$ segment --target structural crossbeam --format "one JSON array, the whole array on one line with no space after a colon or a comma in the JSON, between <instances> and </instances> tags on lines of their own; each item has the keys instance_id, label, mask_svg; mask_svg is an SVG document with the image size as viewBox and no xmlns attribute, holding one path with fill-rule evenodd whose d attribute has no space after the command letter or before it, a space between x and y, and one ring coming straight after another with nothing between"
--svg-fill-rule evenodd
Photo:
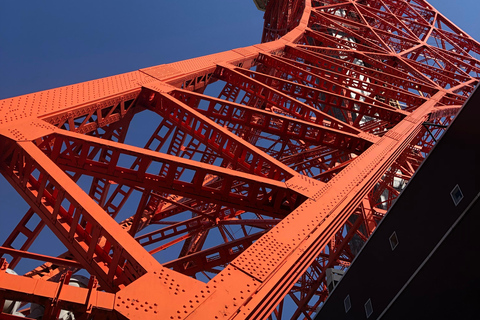
<instances>
[{"instance_id":1,"label":"structural crossbeam","mask_svg":"<svg viewBox=\"0 0 480 320\"><path fill-rule=\"evenodd\" d=\"M6 274L7 264L3 259L0 268L0 300L31 302L45 305L44 319L55 319L62 308L80 319L259 319L311 319L328 296L327 269L348 269L362 247L452 121L479 81L479 44L423 0L272 0L265 4L264 43L46 91L0 101L0 171L31 208L20 217L0 248L0 255L13 258L9 267L18 271L27 258L45 262L23 276ZM46 225L67 251L59 256L35 251ZM78 271L92 275L87 289L69 286L70 275ZM147 141L142 148L129 145L137 130L139 123ZM3 309L0 318L16 318L12 310ZM28 317L28 309L19 310Z\"/></svg>"}]
</instances>

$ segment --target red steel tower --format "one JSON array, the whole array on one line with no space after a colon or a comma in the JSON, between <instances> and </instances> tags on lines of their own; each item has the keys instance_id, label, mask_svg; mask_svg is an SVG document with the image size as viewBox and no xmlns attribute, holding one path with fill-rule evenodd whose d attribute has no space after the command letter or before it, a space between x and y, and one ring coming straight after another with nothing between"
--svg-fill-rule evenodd
<instances>
[{"instance_id":1,"label":"red steel tower","mask_svg":"<svg viewBox=\"0 0 480 320\"><path fill-rule=\"evenodd\" d=\"M0 248L3 258L0 273L0 300L4 305L2 317L8 319L39 314L45 319L67 318L66 314L85 319L311 319L328 295L330 284L348 266L478 83L480 63L474 56L480 53L480 45L424 0L271 0L266 4L265 25L261 44L12 98L0 101L0 171L30 207ZM28 250L46 225L68 250L58 257ZM159 120L142 147L125 142L140 112ZM45 263L23 276L11 273L22 259L35 259ZM91 276L87 282L72 286L71 277L78 272Z\"/></svg>"}]
</instances>

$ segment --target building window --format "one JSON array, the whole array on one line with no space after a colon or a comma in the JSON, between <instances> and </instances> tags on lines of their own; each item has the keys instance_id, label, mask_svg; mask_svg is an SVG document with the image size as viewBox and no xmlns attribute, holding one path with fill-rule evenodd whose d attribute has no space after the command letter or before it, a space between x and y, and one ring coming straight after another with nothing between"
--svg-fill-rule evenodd
<instances>
[{"instance_id":1,"label":"building window","mask_svg":"<svg viewBox=\"0 0 480 320\"><path fill-rule=\"evenodd\" d=\"M372 315L373 311L373 307L372 304L371 299L367 299L369 300L365 303L364 307L365 309L366 317L368 318Z\"/></svg>"},{"instance_id":2,"label":"building window","mask_svg":"<svg viewBox=\"0 0 480 320\"><path fill-rule=\"evenodd\" d=\"M347 313L351 308L351 304L350 297L348 294L344 300L345 313Z\"/></svg>"},{"instance_id":3,"label":"building window","mask_svg":"<svg viewBox=\"0 0 480 320\"><path fill-rule=\"evenodd\" d=\"M392 251L397 247L398 243L399 243L398 238L395 231L394 231L390 237L389 238L390 243Z\"/></svg>"},{"instance_id":4,"label":"building window","mask_svg":"<svg viewBox=\"0 0 480 320\"><path fill-rule=\"evenodd\" d=\"M456 206L460 203L463 198L463 194L460 188L457 184L453 189L450 194L455 205Z\"/></svg>"}]
</instances>

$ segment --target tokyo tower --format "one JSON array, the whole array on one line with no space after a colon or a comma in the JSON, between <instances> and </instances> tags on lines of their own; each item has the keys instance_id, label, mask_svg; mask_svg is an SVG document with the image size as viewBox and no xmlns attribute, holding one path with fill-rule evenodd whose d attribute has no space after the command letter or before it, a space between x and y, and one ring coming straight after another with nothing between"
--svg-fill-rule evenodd
<instances>
[{"instance_id":1,"label":"tokyo tower","mask_svg":"<svg viewBox=\"0 0 480 320\"><path fill-rule=\"evenodd\" d=\"M0 247L0 305L4 305L0 319L289 319L314 319L337 283L412 178L477 86L480 72L480 44L424 0L256 0L255 5L265 11L262 43L200 57L146 68L114 76L0 100L0 172L29 206L27 212L8 213L19 217ZM46 229L66 249L59 255L35 245ZM20 276L15 269L26 261L38 261L37 267ZM143 139L131 139L132 132L144 132Z\"/></svg>"}]
</instances>

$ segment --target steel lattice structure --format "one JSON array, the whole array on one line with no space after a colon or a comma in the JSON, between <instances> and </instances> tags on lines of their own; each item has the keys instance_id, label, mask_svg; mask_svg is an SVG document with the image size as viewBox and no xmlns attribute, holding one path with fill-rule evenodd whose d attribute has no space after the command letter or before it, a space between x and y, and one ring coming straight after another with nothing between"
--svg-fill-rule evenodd
<instances>
[{"instance_id":1,"label":"steel lattice structure","mask_svg":"<svg viewBox=\"0 0 480 320\"><path fill-rule=\"evenodd\" d=\"M3 175L31 207L0 249L13 259L3 260L2 270L15 267L23 257L46 262L23 276L0 272L0 298L45 305L44 319L56 319L61 309L72 311L80 319L116 319L311 319L328 295L326 269L346 269L479 81L480 45L424 0L280 0L267 2L262 44L238 49L0 101L0 168ZM141 112L159 117L158 125L142 148L124 143L134 118ZM29 248L46 225L69 251L58 258L31 252ZM83 268L92 276L86 288L68 286L70 275ZM216 95L207 94L212 83L222 84ZM135 213L124 205L127 201L135 202Z\"/></svg>"}]
</instances>

